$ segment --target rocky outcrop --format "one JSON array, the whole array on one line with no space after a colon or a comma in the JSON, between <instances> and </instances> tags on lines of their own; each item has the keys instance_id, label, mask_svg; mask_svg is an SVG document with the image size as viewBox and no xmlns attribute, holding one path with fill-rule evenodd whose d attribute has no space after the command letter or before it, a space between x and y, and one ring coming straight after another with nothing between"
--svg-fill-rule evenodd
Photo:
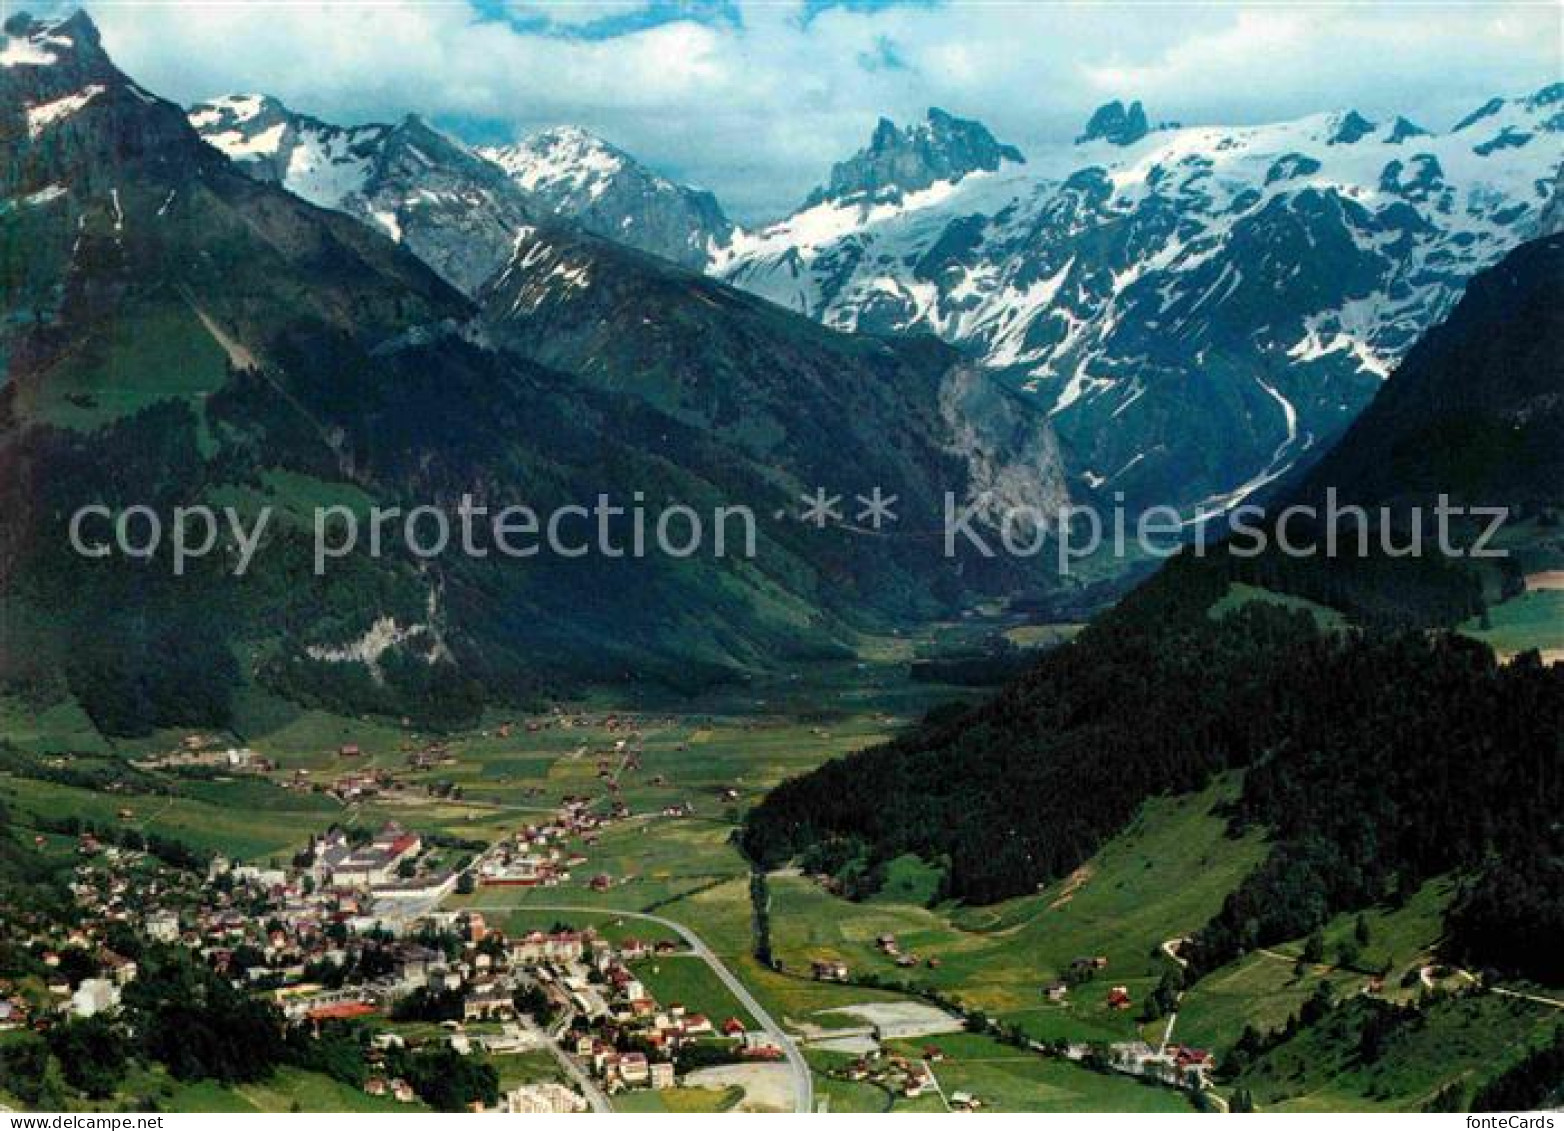
<instances>
[{"instance_id":1,"label":"rocky outcrop","mask_svg":"<svg viewBox=\"0 0 1564 1131\"><path fill-rule=\"evenodd\" d=\"M998 142L980 122L957 118L937 108L929 109L926 122L899 129L888 119L880 119L868 147L833 167L828 184L815 190L805 203L806 208L821 202L863 196L874 198L894 196L926 188L940 181L958 181L972 172L997 170L1003 162L1021 164L1026 160L1016 147Z\"/></svg>"}]
</instances>

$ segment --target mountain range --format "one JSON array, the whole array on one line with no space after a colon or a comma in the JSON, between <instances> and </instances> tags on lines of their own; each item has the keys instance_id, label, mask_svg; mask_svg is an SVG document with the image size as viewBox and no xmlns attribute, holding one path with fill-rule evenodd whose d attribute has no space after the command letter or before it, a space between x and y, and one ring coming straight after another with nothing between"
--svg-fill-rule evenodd
<instances>
[{"instance_id":1,"label":"mountain range","mask_svg":"<svg viewBox=\"0 0 1564 1131\"><path fill-rule=\"evenodd\" d=\"M88 16L58 21L11 18L0 60L0 505L8 517L0 547L0 583L7 593L5 680L46 698L71 690L107 732L225 721L235 689L258 683L294 698L349 709L461 715L484 695L630 678L698 685L796 654L839 650L854 624L928 614L1020 583L1016 564L946 561L924 537L876 538L839 524L821 530L797 520L800 496L823 487L838 495L880 487L935 523L946 490L964 500L995 482L1041 508L1063 497L1047 419L939 342L843 335L653 256L591 235L540 210L499 168L416 121L344 132L296 120L264 100L226 100L194 112L209 128L256 126L272 143L236 161L202 140L184 110L148 92L113 66ZM347 558L322 578L309 573L307 517L315 505L528 504L540 511L590 504L602 493L621 503L747 504L762 517L754 560L642 559ZM215 558L176 578L164 552L152 560L85 559L69 551L64 524L81 503L279 507L287 516L247 577L233 578Z\"/></svg>"},{"instance_id":2,"label":"mountain range","mask_svg":"<svg viewBox=\"0 0 1564 1131\"><path fill-rule=\"evenodd\" d=\"M1072 499L1217 511L1306 466L1346 428L1419 334L1444 313L1472 274L1551 220L1563 87L1486 104L1444 134L1347 113L1246 129L1153 125L1139 105L1104 107L1068 151L1030 160L979 124L936 110L906 129L887 122L790 218L749 232L730 223L710 195L676 185L579 129L548 130L514 146L480 153L412 115L394 125L332 126L261 96L224 97L182 111L115 69L87 16L61 21L10 20L0 70L6 443L15 526L0 559L38 614L15 625L68 624L66 595L47 583L80 570L40 549L75 490L106 489L92 453L120 449L144 475L119 474L108 494L190 498L351 491L366 499L493 497L524 482L558 503L644 479L706 499L753 498L782 515L816 487L843 494L878 486L931 517L945 491L1052 509ZM560 648L557 673L723 672L798 648L832 647L851 618L951 611L969 596L1048 584L1033 566L933 560L930 528L889 539L786 523L768 531L768 566L657 566L647 594L627 591L617 564L535 566L502 583L473 563L446 577L406 560L375 567L338 592L287 590L288 616L225 587L240 611L220 633L201 625L219 657L258 632L271 678L316 686L324 656L359 656L366 633L442 672L450 659L480 682L537 681L529 643ZM115 680L150 643L97 655ZM102 569L138 603L172 598ZM353 678L377 686L387 672L378 647ZM650 591L681 614L653 617Z\"/></svg>"},{"instance_id":3,"label":"mountain range","mask_svg":"<svg viewBox=\"0 0 1564 1131\"><path fill-rule=\"evenodd\" d=\"M707 273L841 330L879 334L935 333L1046 409L1058 434L1072 494L1084 501L1176 506L1191 518L1228 509L1316 459L1355 417L1415 339L1448 312L1468 278L1535 230L1556 194L1564 84L1517 99L1492 99L1444 132L1401 117L1378 123L1353 110L1247 127L1153 125L1140 103L1110 102L1094 114L1075 143L1029 158L978 123L933 108L925 121L901 128L882 118L865 149L836 165L793 215L747 229L729 222L712 194L673 184L588 132L562 127L478 155L454 142L426 147L443 172L411 168L389 193L364 166L416 122L338 132L260 98L227 99L197 107L191 117L207 139L247 167L315 201L378 221L469 294L479 273L501 259L497 233L470 265L448 266L472 233L431 236L451 187L445 161L461 168L459 197L505 217L527 212L562 217L591 232ZM297 157L293 136L338 138L335 158ZM519 192L502 192L472 164L479 156L500 166ZM222 107L266 108L241 121Z\"/></svg>"},{"instance_id":4,"label":"mountain range","mask_svg":"<svg viewBox=\"0 0 1564 1131\"><path fill-rule=\"evenodd\" d=\"M1319 455L1357 414L1414 341L1448 312L1468 278L1531 234L1553 193L1564 114L1564 84L1521 99L1493 99L1447 131L1435 133L1402 118L1375 123L1352 111L1271 125L1149 128L1142 108L1111 104L1095 116L1076 145L1020 163L1016 152L980 146L983 161L953 149L942 177L866 183L854 194L816 194L793 216L736 237L711 268L717 275L838 328L877 332L932 331L1008 377L1047 408L1060 438L1074 493L1088 500L1122 494L1132 505L1173 504L1192 514L1227 508ZM893 135L882 127L859 160L871 163Z\"/></svg>"}]
</instances>

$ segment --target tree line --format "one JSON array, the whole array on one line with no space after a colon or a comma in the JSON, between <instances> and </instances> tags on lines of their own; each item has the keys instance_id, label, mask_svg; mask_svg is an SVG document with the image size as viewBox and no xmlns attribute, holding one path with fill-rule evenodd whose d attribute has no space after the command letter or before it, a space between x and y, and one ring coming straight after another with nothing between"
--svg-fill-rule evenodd
<instances>
[{"instance_id":1,"label":"tree line","mask_svg":"<svg viewBox=\"0 0 1564 1131\"><path fill-rule=\"evenodd\" d=\"M1337 912L1403 897L1430 876L1456 870L1474 876L1450 916L1451 946L1471 960L1557 982L1564 974L1547 939L1564 910L1564 864L1538 840L1564 809L1564 668L1545 668L1533 656L1502 667L1485 646L1460 637L1402 629L1326 632L1306 613L1255 602L1218 620L1207 612L1228 588L1225 573L1182 558L990 702L960 715L942 712L905 737L837 761L781 786L749 815L742 842L752 858L771 866L804 854L831 859L831 841L867 846L851 854L856 869L906 853L950 861L938 897L985 903L1027 893L1082 864L1152 796L1198 791L1217 771L1245 769L1243 792L1229 815L1236 832L1257 823L1274 834L1269 854L1187 952L1197 973L1248 949L1308 934Z\"/></svg>"}]
</instances>

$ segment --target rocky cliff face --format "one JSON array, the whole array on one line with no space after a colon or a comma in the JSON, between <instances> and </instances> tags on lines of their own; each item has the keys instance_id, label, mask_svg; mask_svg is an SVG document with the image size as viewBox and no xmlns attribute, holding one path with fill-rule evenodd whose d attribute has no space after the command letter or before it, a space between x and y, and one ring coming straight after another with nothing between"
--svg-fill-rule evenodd
<instances>
[{"instance_id":1,"label":"rocky cliff face","mask_svg":"<svg viewBox=\"0 0 1564 1131\"><path fill-rule=\"evenodd\" d=\"M969 478L965 502L985 502L993 518L1001 521L1006 512L1015 512L1023 530L1034 524L1050 524L1071 501L1057 438L1034 406L1001 385L975 365L953 366L940 388L940 410L950 434L949 448L965 461Z\"/></svg>"},{"instance_id":2,"label":"rocky cliff face","mask_svg":"<svg viewBox=\"0 0 1564 1131\"><path fill-rule=\"evenodd\" d=\"M992 172L1005 163L1020 164L1025 160L1017 148L998 142L982 123L957 118L937 108L930 108L925 122L899 129L889 119L880 119L869 145L853 157L834 166L828 183L812 192L805 207L828 201L892 198L930 187L939 182L954 182L973 172Z\"/></svg>"},{"instance_id":3,"label":"rocky cliff face","mask_svg":"<svg viewBox=\"0 0 1564 1131\"><path fill-rule=\"evenodd\" d=\"M1088 121L1084 132L1076 138L1077 145L1101 139L1116 145L1130 145L1142 139L1150 131L1143 107L1139 101L1132 102L1127 109L1121 101L1115 100L1101 106Z\"/></svg>"},{"instance_id":4,"label":"rocky cliff face","mask_svg":"<svg viewBox=\"0 0 1564 1131\"><path fill-rule=\"evenodd\" d=\"M1557 234L1564 231L1564 164L1555 176L1550 197L1542 209L1537 224L1536 235L1540 237Z\"/></svg>"}]
</instances>

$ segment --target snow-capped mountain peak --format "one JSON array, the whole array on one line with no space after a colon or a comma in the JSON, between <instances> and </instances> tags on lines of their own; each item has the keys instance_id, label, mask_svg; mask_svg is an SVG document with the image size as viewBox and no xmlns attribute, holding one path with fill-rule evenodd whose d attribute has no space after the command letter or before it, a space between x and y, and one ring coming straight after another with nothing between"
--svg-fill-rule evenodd
<instances>
[{"instance_id":1,"label":"snow-capped mountain peak","mask_svg":"<svg viewBox=\"0 0 1564 1131\"><path fill-rule=\"evenodd\" d=\"M1050 410L1078 482L1086 488L1205 511L1230 507L1317 452L1352 419L1407 348L1450 309L1470 275L1494 262L1541 223L1559 164L1564 85L1521 98L1495 99L1445 133L1431 133L1402 116L1379 122L1351 109L1260 126L1149 127L1143 110L1112 103L1096 114L1078 144L1036 154L1025 168L1005 162L904 192L849 192L885 154L908 148L882 127L870 148L832 174L842 198L822 192L791 217L736 238L712 269L735 283L842 329L877 332L932 331L1003 371Z\"/></svg>"},{"instance_id":2,"label":"snow-capped mountain peak","mask_svg":"<svg viewBox=\"0 0 1564 1131\"><path fill-rule=\"evenodd\" d=\"M194 106L188 119L203 137L256 179L276 183L316 205L356 215L406 245L454 286L471 294L506 261L518 230L532 220L535 212L524 194L499 170L458 141L431 126L414 113L396 123L341 127L295 111L266 95L230 95Z\"/></svg>"},{"instance_id":3,"label":"snow-capped mountain peak","mask_svg":"<svg viewBox=\"0 0 1564 1131\"><path fill-rule=\"evenodd\" d=\"M589 131L573 126L560 126L537 132L512 145L482 148L479 152L502 168L522 187L532 192L563 196L582 193L598 197L607 190L612 178L623 172L630 159L618 149Z\"/></svg>"},{"instance_id":4,"label":"snow-capped mountain peak","mask_svg":"<svg viewBox=\"0 0 1564 1131\"><path fill-rule=\"evenodd\" d=\"M676 183L648 169L625 152L585 129L562 125L535 133L512 145L483 149L482 154L506 172L516 185L549 210L594 233L694 268L705 268L715 250L728 242L734 228L711 193Z\"/></svg>"}]
</instances>

